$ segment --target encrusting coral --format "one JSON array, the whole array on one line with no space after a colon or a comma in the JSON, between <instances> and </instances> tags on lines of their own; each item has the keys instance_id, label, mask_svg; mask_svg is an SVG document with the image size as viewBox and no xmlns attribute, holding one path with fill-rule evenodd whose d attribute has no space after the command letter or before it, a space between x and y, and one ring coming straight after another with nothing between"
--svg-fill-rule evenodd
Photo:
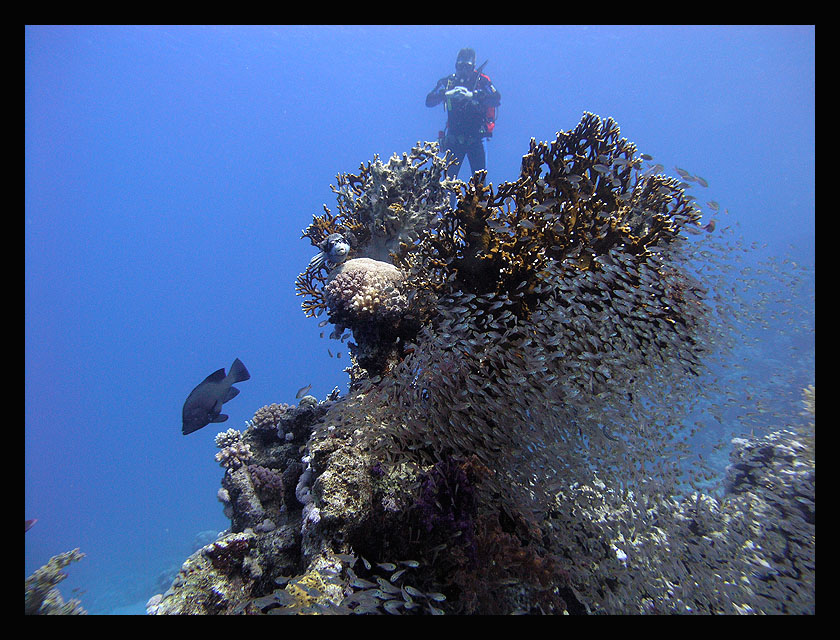
<instances>
[{"instance_id":1,"label":"encrusting coral","mask_svg":"<svg viewBox=\"0 0 840 640\"><path fill-rule=\"evenodd\" d=\"M350 389L347 396L259 410L244 432L219 434L225 474L219 496L231 520L231 532L190 558L170 591L150 603L151 612L254 613L764 613L813 611L814 470L812 448L792 433L734 443L727 496L702 495L683 460L692 452L681 419L700 393L697 383L709 357L729 345L726 308L694 276L690 264L705 258L685 232L701 232L699 211L679 181L645 168L635 145L620 137L616 122L587 113L575 128L544 144L532 140L518 180L492 188L479 174L467 183L444 179L449 161L429 142L383 164L379 159L337 179L338 212L316 216L304 234L323 253L295 281L307 317L326 313L336 336L352 331ZM338 233L351 250L332 260L325 239ZM781 546L781 529L794 532L790 549ZM761 513L782 524L777 528L762 525Z\"/></svg>"},{"instance_id":2,"label":"encrusting coral","mask_svg":"<svg viewBox=\"0 0 840 640\"><path fill-rule=\"evenodd\" d=\"M64 600L57 588L58 584L68 576L61 570L73 562L77 562L86 556L78 548L52 557L47 564L41 567L25 580L25 615L81 615L87 613L78 599Z\"/></svg>"}]
</instances>

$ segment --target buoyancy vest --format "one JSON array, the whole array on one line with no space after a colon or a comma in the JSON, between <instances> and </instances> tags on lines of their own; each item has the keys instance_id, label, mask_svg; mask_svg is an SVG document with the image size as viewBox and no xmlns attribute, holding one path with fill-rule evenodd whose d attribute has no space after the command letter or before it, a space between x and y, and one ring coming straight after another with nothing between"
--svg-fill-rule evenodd
<instances>
[{"instance_id":1,"label":"buoyancy vest","mask_svg":"<svg viewBox=\"0 0 840 640\"><path fill-rule=\"evenodd\" d=\"M480 132L481 138L488 138L492 137L494 131L498 108L494 106L488 106L485 110L483 123ZM487 81L488 84L493 85L488 75L478 72L474 83L473 92L477 89L479 83L482 78ZM448 91L457 85L455 76L450 76L447 82L446 91ZM452 98L447 96L444 103L445 110L449 112L453 109Z\"/></svg>"}]
</instances>

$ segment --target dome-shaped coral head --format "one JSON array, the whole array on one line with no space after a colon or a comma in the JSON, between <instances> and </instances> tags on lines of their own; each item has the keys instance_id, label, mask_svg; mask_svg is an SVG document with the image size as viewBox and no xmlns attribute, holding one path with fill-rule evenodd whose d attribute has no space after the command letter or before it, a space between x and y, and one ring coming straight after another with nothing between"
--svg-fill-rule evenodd
<instances>
[{"instance_id":1,"label":"dome-shaped coral head","mask_svg":"<svg viewBox=\"0 0 840 640\"><path fill-rule=\"evenodd\" d=\"M408 306L407 297L399 290L404 278L402 272L392 264L367 258L357 258L345 262L333 270L324 289L325 297L331 320L337 324L353 328L372 321L393 322L403 314Z\"/></svg>"},{"instance_id":2,"label":"dome-shaped coral head","mask_svg":"<svg viewBox=\"0 0 840 640\"><path fill-rule=\"evenodd\" d=\"M392 361L400 339L405 340L416 335L417 328L411 320L412 313L408 313L412 296L406 290L403 272L391 263L365 258L355 258L338 265L330 274L323 290L325 306L329 314L329 320L335 324L339 334L346 328L352 329L354 342L349 345L350 351L359 367L368 371L371 376L380 375Z\"/></svg>"},{"instance_id":3,"label":"dome-shaped coral head","mask_svg":"<svg viewBox=\"0 0 840 640\"><path fill-rule=\"evenodd\" d=\"M343 263L348 258L351 247L350 242L346 239L344 235L337 233L332 233L317 246L321 251L310 260L307 270L316 270L326 265L327 269L332 269L339 264Z\"/></svg>"}]
</instances>

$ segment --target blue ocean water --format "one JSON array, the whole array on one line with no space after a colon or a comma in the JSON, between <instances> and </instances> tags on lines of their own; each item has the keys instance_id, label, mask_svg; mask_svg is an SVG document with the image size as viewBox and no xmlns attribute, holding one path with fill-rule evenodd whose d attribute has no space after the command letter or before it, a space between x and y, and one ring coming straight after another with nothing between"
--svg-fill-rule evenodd
<instances>
[{"instance_id":1,"label":"blue ocean water","mask_svg":"<svg viewBox=\"0 0 840 640\"><path fill-rule=\"evenodd\" d=\"M215 496L223 470L214 462L216 425L183 437L180 410L190 390L209 373L240 358L253 376L224 410L231 416L225 426L241 429L257 408L273 402L294 402L295 391L308 383L320 399L336 386L346 391L346 359L330 358L316 322L304 317L292 283L314 252L300 234L324 204L335 210L330 186L338 172L353 171L363 162L407 151L419 140L435 139L446 118L441 107L427 110L423 100L439 78L452 72L458 49L470 45L503 97L495 133L487 145L488 181L515 180L530 137L550 141L558 130L573 128L585 110L616 119L627 137L673 174L674 165L703 176L711 186L701 196L721 203L720 225L733 224L756 249L746 260L771 258L796 293L767 306L767 332L736 354L752 368L737 372L736 384L760 386L798 416L798 390L814 381L814 332L793 331L795 321L813 316L815 247L815 28L811 26L729 27L666 26L556 27L494 26L34 27L25 28L25 515L38 520L25 538L25 575L58 553L78 546L88 555L59 587L66 598L78 595L91 613L143 613L146 599L166 588L163 577L187 557L197 534L229 525Z\"/></svg>"}]
</instances>

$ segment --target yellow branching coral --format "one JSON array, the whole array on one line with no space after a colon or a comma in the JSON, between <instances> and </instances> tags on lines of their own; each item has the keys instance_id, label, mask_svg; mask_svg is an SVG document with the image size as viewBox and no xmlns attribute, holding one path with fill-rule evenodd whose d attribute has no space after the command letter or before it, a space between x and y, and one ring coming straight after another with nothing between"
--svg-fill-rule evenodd
<instances>
[{"instance_id":1,"label":"yellow branching coral","mask_svg":"<svg viewBox=\"0 0 840 640\"><path fill-rule=\"evenodd\" d=\"M523 158L520 179L500 186L496 192L484 184L484 174L475 174L468 184L462 183L457 209L443 218L415 249L421 256L408 255L397 263L417 274L417 283L440 290L442 282L454 282L450 289L478 294L503 293L510 295L522 287L530 294L545 284L542 274L549 261L560 262L585 270L603 268L593 259L617 247L630 256L647 255L650 247L659 248L673 242L685 224L697 224L701 215L674 178L642 173L642 159L636 156L636 146L619 136L619 128L612 119L603 120L588 112L574 130L559 134L553 143L531 141L529 151Z\"/></svg>"}]
</instances>

